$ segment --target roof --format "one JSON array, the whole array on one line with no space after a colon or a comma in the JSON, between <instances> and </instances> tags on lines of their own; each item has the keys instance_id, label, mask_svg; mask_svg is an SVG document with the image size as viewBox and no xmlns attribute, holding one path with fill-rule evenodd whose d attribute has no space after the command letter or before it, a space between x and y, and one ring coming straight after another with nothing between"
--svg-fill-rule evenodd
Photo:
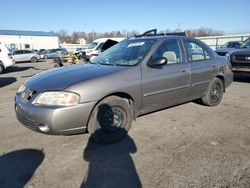
<instances>
[{"instance_id":1,"label":"roof","mask_svg":"<svg viewBox=\"0 0 250 188\"><path fill-rule=\"evenodd\" d=\"M57 36L57 34L53 32L49 32L37 31L28 31L12 30L0 30L0 35L14 35L29 36Z\"/></svg>"}]
</instances>

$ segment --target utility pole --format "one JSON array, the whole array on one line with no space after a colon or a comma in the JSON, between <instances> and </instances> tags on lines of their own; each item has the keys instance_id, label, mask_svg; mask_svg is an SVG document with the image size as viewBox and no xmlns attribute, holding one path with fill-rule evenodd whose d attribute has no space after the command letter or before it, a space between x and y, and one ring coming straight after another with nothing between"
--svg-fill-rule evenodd
<instances>
[{"instance_id":1,"label":"utility pole","mask_svg":"<svg viewBox=\"0 0 250 188\"><path fill-rule=\"evenodd\" d=\"M181 29L181 23L178 22L177 25L178 23L178 30L180 33Z\"/></svg>"}]
</instances>

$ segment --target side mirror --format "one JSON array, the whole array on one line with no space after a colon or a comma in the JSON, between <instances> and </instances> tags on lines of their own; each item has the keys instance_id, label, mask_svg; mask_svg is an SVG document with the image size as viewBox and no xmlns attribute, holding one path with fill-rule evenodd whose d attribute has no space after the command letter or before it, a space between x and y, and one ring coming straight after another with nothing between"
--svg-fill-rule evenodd
<instances>
[{"instance_id":1,"label":"side mirror","mask_svg":"<svg viewBox=\"0 0 250 188\"><path fill-rule=\"evenodd\" d=\"M167 59L163 57L164 58L159 58L152 60L152 59L146 64L150 67L156 67L161 66L165 64L167 64L168 60Z\"/></svg>"}]
</instances>

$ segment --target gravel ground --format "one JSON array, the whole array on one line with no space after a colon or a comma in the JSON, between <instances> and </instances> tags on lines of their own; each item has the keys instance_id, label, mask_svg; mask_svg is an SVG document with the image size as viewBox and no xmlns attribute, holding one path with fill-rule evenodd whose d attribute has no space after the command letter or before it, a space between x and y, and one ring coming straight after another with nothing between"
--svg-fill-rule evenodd
<instances>
[{"instance_id":1,"label":"gravel ground","mask_svg":"<svg viewBox=\"0 0 250 188\"><path fill-rule=\"evenodd\" d=\"M69 136L52 136L40 134L27 129L20 125L15 118L14 105L13 101L16 90L29 77L39 72L52 68L53 64L49 61L36 63L19 63L0 76L0 183L0 187L103 187L123 187L130 188L135 187L156 188L167 187L231 187L250 188L250 77L237 77L235 81L227 90L220 105L212 108L200 105L192 102L139 117L133 124L128 136L120 142L110 145L99 145L93 142L88 134Z\"/></svg>"}]
</instances>

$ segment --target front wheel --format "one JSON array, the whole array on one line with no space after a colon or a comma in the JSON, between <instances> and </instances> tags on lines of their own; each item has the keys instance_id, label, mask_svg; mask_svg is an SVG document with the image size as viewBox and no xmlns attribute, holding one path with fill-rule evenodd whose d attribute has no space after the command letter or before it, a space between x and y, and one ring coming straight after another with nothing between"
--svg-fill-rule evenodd
<instances>
[{"instance_id":1,"label":"front wheel","mask_svg":"<svg viewBox=\"0 0 250 188\"><path fill-rule=\"evenodd\" d=\"M36 63L38 59L35 57L33 57L30 59L31 63Z\"/></svg>"},{"instance_id":2,"label":"front wheel","mask_svg":"<svg viewBox=\"0 0 250 188\"><path fill-rule=\"evenodd\" d=\"M127 133L129 130L131 126L133 117L133 111L128 99L122 98L115 96L111 96L104 99L100 102L97 104L92 113L88 124L88 130L94 140L102 144L108 144L116 142L120 140L127 135Z\"/></svg>"},{"instance_id":3,"label":"front wheel","mask_svg":"<svg viewBox=\"0 0 250 188\"><path fill-rule=\"evenodd\" d=\"M207 92L205 96L201 99L203 104L207 105L208 106L214 106L218 105L221 101L223 96L224 88L222 81L218 78L215 78L210 84Z\"/></svg>"}]
</instances>

